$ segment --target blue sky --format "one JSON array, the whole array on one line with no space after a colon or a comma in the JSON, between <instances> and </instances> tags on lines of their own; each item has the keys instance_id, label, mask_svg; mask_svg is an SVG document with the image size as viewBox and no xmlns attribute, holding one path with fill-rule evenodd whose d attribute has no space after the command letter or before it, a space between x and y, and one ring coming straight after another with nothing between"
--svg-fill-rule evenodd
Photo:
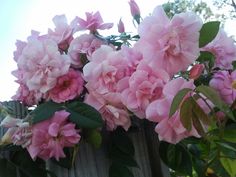
<instances>
[{"instance_id":1,"label":"blue sky","mask_svg":"<svg viewBox=\"0 0 236 177\"><path fill-rule=\"evenodd\" d=\"M126 26L127 31L132 31L136 30L132 26L130 13L129 9L128 0L57 0L0 0L0 40L0 82L1 86L0 93L0 101L9 100L12 95L14 95L18 85L14 82L15 78L11 74L12 70L16 69L16 64L13 59L13 52L16 48L15 43L17 39L25 41L28 35L29 36L32 29L45 33L46 33L48 28L55 28L51 20L56 15L65 14L67 17L69 22L76 16L84 17L84 12L94 12L99 10L105 22L114 22L113 32L117 31L116 25L121 17L125 24L130 24L130 26ZM136 0L140 7L143 18L144 17L153 11L154 7L166 1L167 0Z\"/></svg>"}]
</instances>

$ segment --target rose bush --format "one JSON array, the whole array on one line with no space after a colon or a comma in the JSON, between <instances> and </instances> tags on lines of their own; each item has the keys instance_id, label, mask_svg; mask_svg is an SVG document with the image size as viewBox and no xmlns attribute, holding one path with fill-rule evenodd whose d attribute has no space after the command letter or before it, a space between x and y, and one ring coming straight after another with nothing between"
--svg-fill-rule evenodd
<instances>
[{"instance_id":1,"label":"rose bush","mask_svg":"<svg viewBox=\"0 0 236 177\"><path fill-rule=\"evenodd\" d=\"M171 170L174 175L207 176L209 171L217 176L235 176L236 140L236 47L233 40L224 30L217 21L203 23L199 16L192 12L185 12L175 15L170 19L166 14L162 6L157 6L151 15L142 19L139 8L134 0L129 0L131 14L138 26L137 35L130 34L125 31L125 25L120 18L118 25L118 35L104 36L100 35L99 30L112 29L113 23L104 23L100 13L86 13L86 19L76 17L69 25L65 15L58 15L53 18L55 29L49 29L47 34L42 35L34 30L26 41L16 41L17 48L13 55L17 65L17 70L12 72L19 86L17 93L12 98L24 105L29 112L25 118L21 119L1 104L1 111L6 117L0 125L9 129L1 140L1 147L18 146L29 153L35 164L40 159L46 160L55 159L59 165L62 159L74 160L68 157L68 153L73 149L77 149L81 140L86 132L97 133L90 140L98 145L102 143L95 137L100 136L101 129L114 132L127 131L133 126L131 117L153 122L156 126L154 130L158 135L161 141L159 149L161 158ZM132 154L127 157L134 161ZM5 157L12 163L9 157Z\"/></svg>"}]
</instances>

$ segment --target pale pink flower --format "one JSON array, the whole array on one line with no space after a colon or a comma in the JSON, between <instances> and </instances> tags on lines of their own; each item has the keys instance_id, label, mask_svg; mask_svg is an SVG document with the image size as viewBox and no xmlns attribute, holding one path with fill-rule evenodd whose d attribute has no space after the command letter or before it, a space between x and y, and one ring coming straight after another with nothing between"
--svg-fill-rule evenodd
<instances>
[{"instance_id":1,"label":"pale pink flower","mask_svg":"<svg viewBox=\"0 0 236 177\"><path fill-rule=\"evenodd\" d=\"M14 60L17 62L20 55L21 55L24 48L27 44L27 43L23 41L17 40L15 44L17 48L15 52L14 50Z\"/></svg>"},{"instance_id":2,"label":"pale pink flower","mask_svg":"<svg viewBox=\"0 0 236 177\"><path fill-rule=\"evenodd\" d=\"M129 2L131 15L134 17L136 16L140 16L140 11L139 7L135 1L136 0L130 0Z\"/></svg>"},{"instance_id":3,"label":"pale pink flower","mask_svg":"<svg viewBox=\"0 0 236 177\"><path fill-rule=\"evenodd\" d=\"M39 157L45 160L49 160L47 159L54 157L57 161L60 158L66 157L63 151L64 146L65 147L72 147L79 142L80 138L80 136L78 132L79 131L75 129L75 124L69 122L68 119L69 113L63 110L62 111L58 111L54 113L53 117L47 120L38 123L33 125L32 130L32 142L28 148L27 149L32 159L36 159L36 157Z\"/></svg>"},{"instance_id":4,"label":"pale pink flower","mask_svg":"<svg viewBox=\"0 0 236 177\"><path fill-rule=\"evenodd\" d=\"M236 71L234 71L231 73L230 73L227 71L217 71L213 76L213 77L210 82L209 85L217 91L221 97L227 104L231 104L235 101L236 97Z\"/></svg>"},{"instance_id":5,"label":"pale pink flower","mask_svg":"<svg viewBox=\"0 0 236 177\"><path fill-rule=\"evenodd\" d=\"M80 71L76 71L72 69L70 69L68 73L62 76L61 76L57 79L57 83L55 87L50 90L49 89L49 94L48 96L55 102L59 103L74 99L80 95L83 89L83 85L84 81L83 81L81 72Z\"/></svg>"},{"instance_id":6,"label":"pale pink flower","mask_svg":"<svg viewBox=\"0 0 236 177\"><path fill-rule=\"evenodd\" d=\"M61 55L58 50L57 44L53 40L47 39L39 39L31 37L28 41L17 61L18 69L21 73L21 77L20 82L26 85L30 91L35 91L40 92L44 94L45 93L56 85L56 82L58 77L67 73L69 69L70 64L69 57L65 55Z\"/></svg>"},{"instance_id":7,"label":"pale pink flower","mask_svg":"<svg viewBox=\"0 0 236 177\"><path fill-rule=\"evenodd\" d=\"M69 46L69 45L73 38L73 34L77 31L77 19L75 19L68 25L67 19L65 15L56 15L53 19L54 25L55 23L55 27L54 32L52 29L48 29L48 35L51 39L55 40L58 45L59 49L63 51L67 50Z\"/></svg>"},{"instance_id":8,"label":"pale pink flower","mask_svg":"<svg viewBox=\"0 0 236 177\"><path fill-rule=\"evenodd\" d=\"M169 80L170 79L168 73L161 69L157 69L152 66L150 66L144 61L138 64L136 71L129 77L127 77L120 82L119 83L119 87L121 87L121 95L123 104L131 111L135 114L140 118L144 118L145 116L145 112L148 105L153 101L162 97L162 90L164 86Z\"/></svg>"},{"instance_id":9,"label":"pale pink flower","mask_svg":"<svg viewBox=\"0 0 236 177\"><path fill-rule=\"evenodd\" d=\"M220 29L217 35L214 40L201 49L203 50L212 52L215 56L215 66L213 67L218 67L222 69L232 69L232 62L235 61L236 61L236 47L232 38L227 36L226 32L222 29Z\"/></svg>"},{"instance_id":10,"label":"pale pink flower","mask_svg":"<svg viewBox=\"0 0 236 177\"><path fill-rule=\"evenodd\" d=\"M68 54L70 55L71 62L74 67L80 67L84 66L81 64L83 64L81 60L82 60L82 55L85 54L88 60L89 60L93 52L97 49L103 44L105 44L105 42L97 38L92 34L84 34L72 40L70 46L68 50Z\"/></svg>"},{"instance_id":11,"label":"pale pink flower","mask_svg":"<svg viewBox=\"0 0 236 177\"><path fill-rule=\"evenodd\" d=\"M118 25L117 24L118 30L119 33L124 33L125 31L124 23L123 23L122 19L120 19Z\"/></svg>"},{"instance_id":12,"label":"pale pink flower","mask_svg":"<svg viewBox=\"0 0 236 177\"><path fill-rule=\"evenodd\" d=\"M130 120L128 112L124 105L121 103L120 99L120 95L117 93L110 94L100 95L95 92L93 92L91 91L85 98L85 103L86 103L92 106L96 109L101 113L102 117L106 124L106 128L111 131L117 128L117 126L121 126L127 131L131 125L131 120Z\"/></svg>"},{"instance_id":13,"label":"pale pink flower","mask_svg":"<svg viewBox=\"0 0 236 177\"><path fill-rule=\"evenodd\" d=\"M103 94L113 92L117 92L117 85L118 81L119 81L127 76L130 76L133 71L133 67L135 63L134 59L130 59L130 60L125 56L125 53L129 53L128 50L124 49L126 51L120 50L121 51L116 51L112 48L108 46L102 46L93 53L89 63L85 65L83 69L84 79L88 82L86 86L88 88L95 91L100 94ZM132 55L131 52L130 50L130 55ZM136 56L139 57L139 55ZM139 58L136 59L139 60Z\"/></svg>"},{"instance_id":14,"label":"pale pink flower","mask_svg":"<svg viewBox=\"0 0 236 177\"><path fill-rule=\"evenodd\" d=\"M162 140L167 141L167 142L176 144L177 143L181 140L185 138L190 136L194 136L199 137L199 135L194 127L193 126L191 131L186 130L183 126L180 120L179 110L177 110L173 116L169 118L169 113L172 101L174 97L177 93L180 90L184 88L189 88L193 89L194 87L193 80L189 81L186 81L182 78L178 78L173 80L172 80L165 85L163 89L163 98L154 101L147 107L146 112L147 119L148 119L154 122L158 122L157 126L156 126L155 130L158 134L160 140Z\"/></svg>"},{"instance_id":15,"label":"pale pink flower","mask_svg":"<svg viewBox=\"0 0 236 177\"><path fill-rule=\"evenodd\" d=\"M103 23L103 20L99 12L93 13L95 14L87 12L86 13L86 20L83 19L79 17L77 17L77 20L79 24L79 30L90 30L91 33L95 33L97 29L103 30L105 29L109 29L113 27L113 23Z\"/></svg>"},{"instance_id":16,"label":"pale pink flower","mask_svg":"<svg viewBox=\"0 0 236 177\"><path fill-rule=\"evenodd\" d=\"M195 64L190 70L189 74L189 78L191 79L195 79L194 80L198 78L199 78L199 77L202 73L204 69L204 65L202 64Z\"/></svg>"},{"instance_id":17,"label":"pale pink flower","mask_svg":"<svg viewBox=\"0 0 236 177\"><path fill-rule=\"evenodd\" d=\"M199 32L202 26L202 22L200 18L195 14L190 12L177 14L170 20L165 13L161 6L157 6L151 16L145 18L139 26L138 31L140 36L140 40L134 46L143 53L145 59L149 60L152 64L158 68L161 68L165 70L171 75L175 74L180 71L184 70L197 59L200 53L199 44Z\"/></svg>"},{"instance_id":18,"label":"pale pink flower","mask_svg":"<svg viewBox=\"0 0 236 177\"><path fill-rule=\"evenodd\" d=\"M1 122L0 126L7 128L8 128L7 132L5 134L3 139L6 139L3 141L8 141L16 145L22 146L24 148L29 146L31 142L31 135L32 137L31 127L28 122L26 122L22 119L17 119L10 116L8 116ZM7 140L8 139L10 140Z\"/></svg>"}]
</instances>

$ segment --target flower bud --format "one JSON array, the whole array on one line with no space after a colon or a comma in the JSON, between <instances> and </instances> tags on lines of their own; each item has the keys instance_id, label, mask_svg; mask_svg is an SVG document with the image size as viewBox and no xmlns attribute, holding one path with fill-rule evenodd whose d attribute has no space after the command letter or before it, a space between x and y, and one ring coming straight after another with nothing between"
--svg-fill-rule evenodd
<instances>
[{"instance_id":1,"label":"flower bud","mask_svg":"<svg viewBox=\"0 0 236 177\"><path fill-rule=\"evenodd\" d=\"M117 24L118 28L118 32L120 33L124 33L125 31L125 29L123 21L120 19L118 25Z\"/></svg>"},{"instance_id":2,"label":"flower bud","mask_svg":"<svg viewBox=\"0 0 236 177\"><path fill-rule=\"evenodd\" d=\"M134 0L130 0L129 4L130 6L130 10L133 17L134 17L138 15L140 16L140 10L137 4Z\"/></svg>"},{"instance_id":3,"label":"flower bud","mask_svg":"<svg viewBox=\"0 0 236 177\"><path fill-rule=\"evenodd\" d=\"M200 76L204 69L204 65L202 64L197 64L193 66L190 71L189 76L190 79L194 79L194 80L198 78Z\"/></svg>"}]
</instances>

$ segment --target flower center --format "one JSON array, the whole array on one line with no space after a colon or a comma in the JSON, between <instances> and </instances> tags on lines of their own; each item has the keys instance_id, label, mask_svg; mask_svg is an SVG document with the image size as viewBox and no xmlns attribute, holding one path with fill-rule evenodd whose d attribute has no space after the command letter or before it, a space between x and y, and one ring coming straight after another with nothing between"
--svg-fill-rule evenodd
<instances>
[{"instance_id":1,"label":"flower center","mask_svg":"<svg viewBox=\"0 0 236 177\"><path fill-rule=\"evenodd\" d=\"M231 85L233 89L236 89L236 80L234 80Z\"/></svg>"}]
</instances>

